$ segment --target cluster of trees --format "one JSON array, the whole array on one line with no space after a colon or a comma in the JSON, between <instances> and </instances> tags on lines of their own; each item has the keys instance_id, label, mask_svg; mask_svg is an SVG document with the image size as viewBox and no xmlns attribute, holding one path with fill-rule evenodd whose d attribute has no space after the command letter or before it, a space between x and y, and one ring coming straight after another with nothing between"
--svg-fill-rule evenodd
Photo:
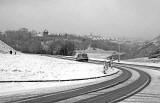
<instances>
[{"instance_id":1,"label":"cluster of trees","mask_svg":"<svg viewBox=\"0 0 160 103\"><path fill-rule=\"evenodd\" d=\"M116 42L112 42L109 40L93 40L91 46L94 48L98 48L108 51L106 50L119 51L119 46L120 44L120 52L122 52L125 54L121 56L121 59L129 59L137 57L139 51L140 45L139 45L135 43L130 44L124 43L119 44L118 41L116 44Z\"/></svg>"},{"instance_id":2,"label":"cluster of trees","mask_svg":"<svg viewBox=\"0 0 160 103\"><path fill-rule=\"evenodd\" d=\"M36 54L43 53L51 54L66 55L70 55L74 54L75 47L74 42L73 40L66 39L65 35L54 35L50 37L51 36L41 36L41 37L34 35L36 34L32 32L25 28L21 28L23 29L15 30L8 30L4 32L6 33L0 33L0 40L4 41L7 44L13 48L19 51L26 53L32 53Z\"/></svg>"},{"instance_id":3,"label":"cluster of trees","mask_svg":"<svg viewBox=\"0 0 160 103\"><path fill-rule=\"evenodd\" d=\"M160 58L160 49L159 48L155 50L150 53L148 57L149 59L156 58Z\"/></svg>"},{"instance_id":4,"label":"cluster of trees","mask_svg":"<svg viewBox=\"0 0 160 103\"><path fill-rule=\"evenodd\" d=\"M47 44L48 48L49 49L44 49L42 53L56 55L74 55L75 51L74 53L75 49L75 46L73 41L67 40L59 40L55 41L51 41L51 43Z\"/></svg>"},{"instance_id":5,"label":"cluster of trees","mask_svg":"<svg viewBox=\"0 0 160 103\"><path fill-rule=\"evenodd\" d=\"M99 48L105 50L111 50L118 51L118 44L116 43L111 42L108 40L92 40L92 42L91 47L95 48Z\"/></svg>"},{"instance_id":6,"label":"cluster of trees","mask_svg":"<svg viewBox=\"0 0 160 103\"><path fill-rule=\"evenodd\" d=\"M41 49L41 41L36 38L33 37L33 33L32 33L25 28L21 28L23 29L15 30L8 30L4 32L6 33L2 34L1 33L1 37L0 39L13 48L19 51L21 51L25 53L38 53Z\"/></svg>"},{"instance_id":7,"label":"cluster of trees","mask_svg":"<svg viewBox=\"0 0 160 103\"><path fill-rule=\"evenodd\" d=\"M85 50L90 45L94 48L99 48L105 50L111 50L118 51L118 43L115 43L108 40L94 40L86 36L79 36L71 34L53 34L47 35L48 32L45 31L45 35L39 36L35 34L37 34L36 31L29 31L29 30L25 28L22 28L18 30L8 30L3 33L0 32L0 40L4 41L6 43L13 48L19 51L26 53L42 54L63 55L74 55L76 49L77 50ZM140 46L132 44L134 45L119 44L121 45L121 52L125 52L126 54L122 57L123 59L135 57L137 48Z\"/></svg>"}]
</instances>

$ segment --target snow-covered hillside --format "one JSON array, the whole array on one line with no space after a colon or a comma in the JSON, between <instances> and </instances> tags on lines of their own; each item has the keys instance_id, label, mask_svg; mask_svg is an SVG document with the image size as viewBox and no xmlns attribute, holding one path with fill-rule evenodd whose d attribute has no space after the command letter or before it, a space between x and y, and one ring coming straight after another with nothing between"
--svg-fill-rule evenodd
<instances>
[{"instance_id":1,"label":"snow-covered hillside","mask_svg":"<svg viewBox=\"0 0 160 103\"><path fill-rule=\"evenodd\" d=\"M9 53L10 50L15 51L12 47L8 46L7 44L0 40L0 53Z\"/></svg>"}]
</instances>

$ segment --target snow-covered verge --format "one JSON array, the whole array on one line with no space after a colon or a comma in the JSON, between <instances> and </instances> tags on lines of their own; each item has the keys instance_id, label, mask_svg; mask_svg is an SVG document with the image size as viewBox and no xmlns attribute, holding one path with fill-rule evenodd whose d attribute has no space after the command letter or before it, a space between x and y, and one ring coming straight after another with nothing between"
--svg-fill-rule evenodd
<instances>
[{"instance_id":1,"label":"snow-covered verge","mask_svg":"<svg viewBox=\"0 0 160 103\"><path fill-rule=\"evenodd\" d=\"M153 58L149 59L148 57L142 57L144 58L139 58L129 59L125 61L132 62L143 62L146 63L144 62L153 63L160 63L160 58Z\"/></svg>"},{"instance_id":2,"label":"snow-covered verge","mask_svg":"<svg viewBox=\"0 0 160 103\"><path fill-rule=\"evenodd\" d=\"M151 66L160 67L160 58L157 58L149 59L146 57L144 58L139 58L131 59L123 61L119 62L121 63L132 64L142 65Z\"/></svg>"}]
</instances>

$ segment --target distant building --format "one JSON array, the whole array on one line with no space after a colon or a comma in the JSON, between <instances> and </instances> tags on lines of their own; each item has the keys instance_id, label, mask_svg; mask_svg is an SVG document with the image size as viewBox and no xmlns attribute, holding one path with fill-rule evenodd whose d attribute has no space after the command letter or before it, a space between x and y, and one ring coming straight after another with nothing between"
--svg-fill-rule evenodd
<instances>
[{"instance_id":1,"label":"distant building","mask_svg":"<svg viewBox=\"0 0 160 103\"><path fill-rule=\"evenodd\" d=\"M41 37L45 36L45 37L49 35L48 29L47 31L46 29L42 32L36 33L35 36Z\"/></svg>"}]
</instances>

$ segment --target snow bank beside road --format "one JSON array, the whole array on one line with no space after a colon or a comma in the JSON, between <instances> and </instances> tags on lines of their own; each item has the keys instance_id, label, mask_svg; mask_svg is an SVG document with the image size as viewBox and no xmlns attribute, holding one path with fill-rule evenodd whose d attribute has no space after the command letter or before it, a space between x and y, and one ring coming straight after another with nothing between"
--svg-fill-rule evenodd
<instances>
[{"instance_id":1,"label":"snow bank beside road","mask_svg":"<svg viewBox=\"0 0 160 103\"><path fill-rule=\"evenodd\" d=\"M151 66L160 67L160 58L156 58L148 59L148 57L143 57L145 58L138 58L126 60L127 61L122 61L122 63L134 64L141 65Z\"/></svg>"},{"instance_id":2,"label":"snow bank beside road","mask_svg":"<svg viewBox=\"0 0 160 103\"><path fill-rule=\"evenodd\" d=\"M131 64L140 65L151 66L156 67L160 67L160 63L156 63L146 62L136 62L126 61L122 61L119 63Z\"/></svg>"}]
</instances>

